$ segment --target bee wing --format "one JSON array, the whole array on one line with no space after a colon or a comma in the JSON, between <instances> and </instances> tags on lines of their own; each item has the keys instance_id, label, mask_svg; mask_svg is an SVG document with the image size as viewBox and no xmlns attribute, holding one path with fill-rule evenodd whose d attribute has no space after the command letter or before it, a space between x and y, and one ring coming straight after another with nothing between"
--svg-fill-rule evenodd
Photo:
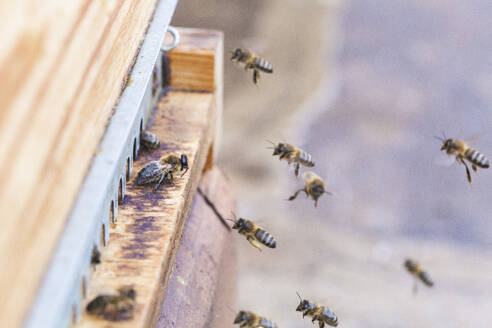
<instances>
[{"instance_id":1,"label":"bee wing","mask_svg":"<svg viewBox=\"0 0 492 328\"><path fill-rule=\"evenodd\" d=\"M265 38L255 37L246 37L241 40L241 44L247 49L254 53L254 54L259 55L265 51L267 47L268 43L266 39Z\"/></svg>"},{"instance_id":2,"label":"bee wing","mask_svg":"<svg viewBox=\"0 0 492 328\"><path fill-rule=\"evenodd\" d=\"M483 130L483 131L476 133L469 137L463 140L467 143L473 143L485 138L486 136L490 134L490 131L488 130Z\"/></svg>"},{"instance_id":3,"label":"bee wing","mask_svg":"<svg viewBox=\"0 0 492 328\"><path fill-rule=\"evenodd\" d=\"M168 170L173 168L177 165L167 163L163 165L161 165L161 169L164 170Z\"/></svg>"}]
</instances>

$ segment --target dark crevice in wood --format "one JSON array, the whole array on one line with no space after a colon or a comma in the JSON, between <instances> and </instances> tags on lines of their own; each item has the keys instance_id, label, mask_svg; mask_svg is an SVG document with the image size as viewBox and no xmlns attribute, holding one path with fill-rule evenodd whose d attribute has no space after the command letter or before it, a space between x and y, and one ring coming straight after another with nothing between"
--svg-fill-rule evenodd
<instances>
[{"instance_id":1,"label":"dark crevice in wood","mask_svg":"<svg viewBox=\"0 0 492 328\"><path fill-rule=\"evenodd\" d=\"M217 217L226 228L230 231L232 231L232 229L226 221L226 220L221 214L215 206L213 202L204 194L202 190L198 187L197 190L198 194L202 196L205 202L212 210Z\"/></svg>"}]
</instances>

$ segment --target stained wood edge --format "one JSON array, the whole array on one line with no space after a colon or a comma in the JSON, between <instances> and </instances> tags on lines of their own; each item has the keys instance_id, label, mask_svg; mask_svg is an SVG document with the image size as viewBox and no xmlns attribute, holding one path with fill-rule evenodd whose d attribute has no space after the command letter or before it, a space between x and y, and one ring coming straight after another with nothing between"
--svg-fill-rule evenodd
<instances>
[{"instance_id":1,"label":"stained wood edge","mask_svg":"<svg viewBox=\"0 0 492 328\"><path fill-rule=\"evenodd\" d=\"M234 309L236 274L235 251L232 234L222 223L216 214L204 198L220 200L220 207L229 212L235 210L235 199L232 192L220 170L215 168L203 174L199 188L211 191L208 195L197 194L193 202L190 216L186 224L181 244L177 254L175 264L166 291L166 295L160 311L159 320L156 327L196 327L200 326L215 327L229 327L233 321L235 313L230 309Z\"/></svg>"}]
</instances>

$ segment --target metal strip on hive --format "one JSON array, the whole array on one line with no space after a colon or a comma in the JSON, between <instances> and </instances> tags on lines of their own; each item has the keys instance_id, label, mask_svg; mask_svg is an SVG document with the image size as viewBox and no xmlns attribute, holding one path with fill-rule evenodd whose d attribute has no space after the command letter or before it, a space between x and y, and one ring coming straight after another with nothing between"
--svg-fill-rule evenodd
<instances>
[{"instance_id":1,"label":"metal strip on hive","mask_svg":"<svg viewBox=\"0 0 492 328\"><path fill-rule=\"evenodd\" d=\"M92 251L108 241L110 219L117 223L118 197L125 194L126 181L130 177L133 161L138 154L140 132L145 126L147 120L161 93L162 67L160 57L160 49L178 0L160 0L157 6L129 77L126 87L122 93L113 115L110 119L107 128L67 221L66 227L57 246L25 323L25 327L67 327L79 318L84 291L90 279Z\"/></svg>"}]
</instances>

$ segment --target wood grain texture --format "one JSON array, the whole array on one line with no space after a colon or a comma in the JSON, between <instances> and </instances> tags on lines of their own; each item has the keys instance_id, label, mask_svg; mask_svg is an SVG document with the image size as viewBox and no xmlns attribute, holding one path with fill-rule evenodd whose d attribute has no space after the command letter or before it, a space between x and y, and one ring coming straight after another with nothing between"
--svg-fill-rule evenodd
<instances>
[{"instance_id":1,"label":"wood grain texture","mask_svg":"<svg viewBox=\"0 0 492 328\"><path fill-rule=\"evenodd\" d=\"M212 154L217 157L220 147L222 132L223 92L224 38L222 31L178 27L181 40L177 47L171 51L167 53L170 63L170 70L171 76L169 86L174 89L181 90L209 91L215 93L216 99L217 124L215 144ZM168 35L164 44L170 44L170 36ZM179 72L179 74L173 74L173 72Z\"/></svg>"},{"instance_id":2,"label":"wood grain texture","mask_svg":"<svg viewBox=\"0 0 492 328\"><path fill-rule=\"evenodd\" d=\"M2 228L0 232L0 265L2 269L0 309L0 324L6 327L19 327L34 295L75 197L117 98L121 92L122 84L134 59L156 5L157 0L106 0L43 1L21 0L0 3L0 30L2 37L0 56L0 172L0 211L2 218Z\"/></svg>"},{"instance_id":3,"label":"wood grain texture","mask_svg":"<svg viewBox=\"0 0 492 328\"><path fill-rule=\"evenodd\" d=\"M127 186L127 194L119 209L118 221L110 229L111 238L108 245L102 249L102 263L98 265L90 280L87 297L84 304L99 294L113 291L119 286L129 284L133 285L137 293L135 310L132 320L111 322L83 313L79 327L152 327L157 321L165 291L192 201L204 167L208 150L213 140L215 129L214 93L169 92L162 100L157 111L150 120L150 129L161 141L160 149L152 152L143 151L134 165L135 169ZM153 186L136 186L135 179L138 171L150 162L171 152L187 154L191 165L188 173L182 177L176 176L174 184L163 185L159 191L153 192Z\"/></svg>"},{"instance_id":4,"label":"wood grain texture","mask_svg":"<svg viewBox=\"0 0 492 328\"><path fill-rule=\"evenodd\" d=\"M157 327L161 328L180 327L230 327L234 319L235 290L236 276L235 250L231 231L227 228L223 224L201 194L197 194L193 202L191 213L187 223L166 292ZM215 206L220 208L227 213L235 210L235 200L232 192L220 170L214 168L203 175L199 188L208 192L205 197L209 199L214 199Z\"/></svg>"},{"instance_id":5,"label":"wood grain texture","mask_svg":"<svg viewBox=\"0 0 492 328\"><path fill-rule=\"evenodd\" d=\"M181 40L177 47L167 53L169 58L171 74L170 87L174 89L178 89L202 91L215 91L217 87L222 86L222 78L223 74L221 69L223 61L223 33L219 31L189 28L178 28ZM173 74L173 71L178 71L180 74ZM166 37L166 44L170 42Z\"/></svg>"}]
</instances>

